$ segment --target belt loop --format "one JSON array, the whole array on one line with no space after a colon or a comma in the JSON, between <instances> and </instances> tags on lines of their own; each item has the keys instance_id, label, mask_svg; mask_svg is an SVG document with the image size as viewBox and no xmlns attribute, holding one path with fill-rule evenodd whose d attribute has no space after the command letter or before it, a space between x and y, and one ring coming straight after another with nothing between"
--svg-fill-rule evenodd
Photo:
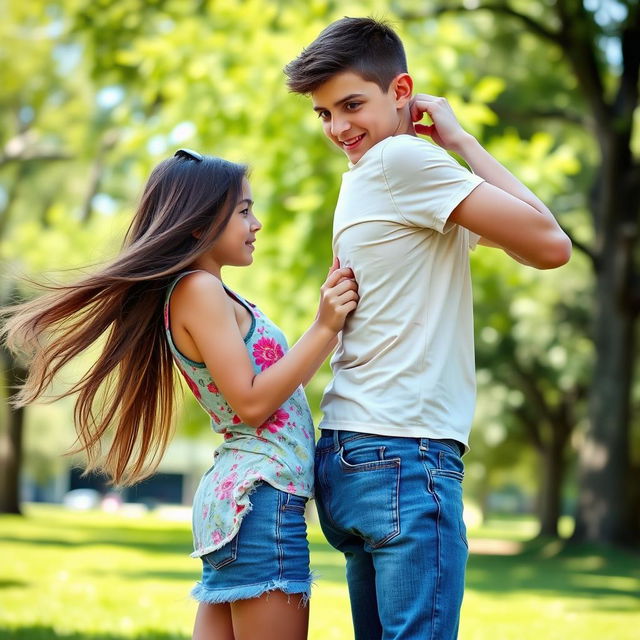
<instances>
[{"instance_id":1,"label":"belt loop","mask_svg":"<svg viewBox=\"0 0 640 640\"><path fill-rule=\"evenodd\" d=\"M429 438L420 438L419 449L422 451L429 451Z\"/></svg>"},{"instance_id":2,"label":"belt loop","mask_svg":"<svg viewBox=\"0 0 640 640\"><path fill-rule=\"evenodd\" d=\"M333 429L333 437L334 447L335 451L339 451L340 447L341 447L339 435L341 431Z\"/></svg>"}]
</instances>

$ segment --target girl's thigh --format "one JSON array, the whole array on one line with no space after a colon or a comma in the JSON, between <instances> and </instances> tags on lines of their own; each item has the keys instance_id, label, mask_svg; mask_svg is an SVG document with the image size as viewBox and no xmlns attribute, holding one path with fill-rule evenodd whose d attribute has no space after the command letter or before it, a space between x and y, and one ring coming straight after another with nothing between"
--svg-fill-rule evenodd
<instances>
[{"instance_id":1,"label":"girl's thigh","mask_svg":"<svg viewBox=\"0 0 640 640\"><path fill-rule=\"evenodd\" d=\"M263 594L260 598L241 600L231 603L231 613L235 640L254 640L258 638L262 640L306 640L308 631L309 607L304 594L287 594L278 590Z\"/></svg>"},{"instance_id":2,"label":"girl's thigh","mask_svg":"<svg viewBox=\"0 0 640 640\"><path fill-rule=\"evenodd\" d=\"M232 622L231 612L231 608L228 603L214 604L200 603L197 611L192 638L192 640L235 640Z\"/></svg>"}]
</instances>

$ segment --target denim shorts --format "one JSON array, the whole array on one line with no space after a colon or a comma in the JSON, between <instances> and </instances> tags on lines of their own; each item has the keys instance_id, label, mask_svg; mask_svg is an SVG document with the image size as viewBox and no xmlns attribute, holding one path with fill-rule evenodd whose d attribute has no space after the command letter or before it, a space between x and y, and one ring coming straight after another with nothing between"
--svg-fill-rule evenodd
<instances>
[{"instance_id":1,"label":"denim shorts","mask_svg":"<svg viewBox=\"0 0 640 640\"><path fill-rule=\"evenodd\" d=\"M309 560L309 548L306 533L305 510L307 498L284 492L262 482L251 495L252 510L243 518L238 534L224 546L202 557L203 569L202 578L190 593L197 601L212 604L259 597L266 592L278 590L288 594L303 594L303 603L307 602L310 595L312 579Z\"/></svg>"},{"instance_id":2,"label":"denim shorts","mask_svg":"<svg viewBox=\"0 0 640 640\"><path fill-rule=\"evenodd\" d=\"M457 638L460 607L463 597L465 569L468 553L465 525L463 520L462 485L464 466L461 458L462 446L454 440L381 436L358 432L323 430L316 449L316 502L322 528L329 542L345 554L347 578L356 640L386 639L419 640L427 639L450 640Z\"/></svg>"}]
</instances>

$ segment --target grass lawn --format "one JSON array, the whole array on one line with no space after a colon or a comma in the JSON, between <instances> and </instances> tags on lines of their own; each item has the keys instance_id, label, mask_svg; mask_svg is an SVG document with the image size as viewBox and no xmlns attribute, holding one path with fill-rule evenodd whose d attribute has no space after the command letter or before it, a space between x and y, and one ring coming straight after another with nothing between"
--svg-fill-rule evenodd
<instances>
[{"instance_id":1,"label":"grass lawn","mask_svg":"<svg viewBox=\"0 0 640 640\"><path fill-rule=\"evenodd\" d=\"M188 557L191 543L188 523L165 520L156 513L137 518L96 512L70 512L55 506L27 505L26 517L0 516L0 640L51 640L55 638L101 640L145 639L189 639L196 605L187 595L199 571L199 562ZM640 638L640 555L590 548L564 549L558 543L523 543L533 532L529 520L494 520L470 534L471 550L460 640L628 640ZM312 598L310 640L353 639L341 555L328 548L318 527L311 524L312 566L320 575Z\"/></svg>"}]
</instances>

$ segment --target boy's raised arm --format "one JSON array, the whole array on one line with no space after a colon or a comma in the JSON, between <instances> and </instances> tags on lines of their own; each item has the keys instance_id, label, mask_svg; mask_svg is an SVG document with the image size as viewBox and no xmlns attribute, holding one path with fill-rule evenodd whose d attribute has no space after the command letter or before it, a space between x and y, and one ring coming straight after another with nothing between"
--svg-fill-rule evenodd
<instances>
[{"instance_id":1,"label":"boy's raised arm","mask_svg":"<svg viewBox=\"0 0 640 640\"><path fill-rule=\"evenodd\" d=\"M481 236L480 244L501 248L519 262L542 269L560 267L568 261L571 253L571 243L547 207L534 194L483 148L475 138L462 129L446 99L425 94L416 94L411 105L411 113L417 133L428 135L440 146L461 156L476 174L487 182L480 185L459 204L450 215L449 219ZM426 125L417 123L425 112L431 117L433 125Z\"/></svg>"}]
</instances>

